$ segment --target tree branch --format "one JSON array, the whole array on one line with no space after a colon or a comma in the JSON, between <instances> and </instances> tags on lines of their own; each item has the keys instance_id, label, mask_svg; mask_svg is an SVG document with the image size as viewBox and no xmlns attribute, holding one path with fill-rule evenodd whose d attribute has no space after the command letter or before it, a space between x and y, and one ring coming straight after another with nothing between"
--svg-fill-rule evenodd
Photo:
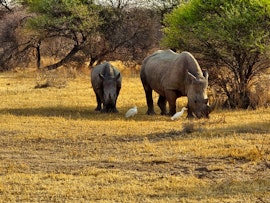
<instances>
[{"instance_id":1,"label":"tree branch","mask_svg":"<svg viewBox=\"0 0 270 203\"><path fill-rule=\"evenodd\" d=\"M83 46L82 45L78 45L76 44L71 50L63 59L56 63L51 65L46 66L45 68L49 70L57 69L57 68L66 63L79 51L81 50Z\"/></svg>"}]
</instances>

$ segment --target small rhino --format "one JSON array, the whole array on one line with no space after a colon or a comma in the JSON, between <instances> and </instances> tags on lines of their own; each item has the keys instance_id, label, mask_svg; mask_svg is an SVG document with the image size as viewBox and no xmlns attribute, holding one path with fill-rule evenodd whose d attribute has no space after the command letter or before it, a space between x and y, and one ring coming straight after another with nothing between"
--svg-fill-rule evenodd
<instances>
[{"instance_id":1,"label":"small rhino","mask_svg":"<svg viewBox=\"0 0 270 203\"><path fill-rule=\"evenodd\" d=\"M122 81L122 77L120 71L109 63L107 62L102 63L104 64L100 64L94 67L91 74L91 81L93 89L96 95L97 105L95 111L100 111L103 113L117 113L118 111L116 107L116 104L117 100L121 87ZM103 103L103 107L102 109L102 105Z\"/></svg>"}]
</instances>

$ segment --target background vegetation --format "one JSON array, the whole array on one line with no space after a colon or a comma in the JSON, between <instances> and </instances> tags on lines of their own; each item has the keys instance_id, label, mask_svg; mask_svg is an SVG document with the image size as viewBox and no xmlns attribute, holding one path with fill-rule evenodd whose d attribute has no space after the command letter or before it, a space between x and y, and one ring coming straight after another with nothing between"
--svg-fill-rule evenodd
<instances>
[{"instance_id":1,"label":"background vegetation","mask_svg":"<svg viewBox=\"0 0 270 203\"><path fill-rule=\"evenodd\" d=\"M12 1L0 0L0 146L0 199L4 202L205 202L268 202L270 198L270 130L268 50L269 36L269 1L238 1L164 0L152 1L148 0L68 1L39 0L33 1ZM181 51L184 47L195 55L203 69L208 69L210 73L211 87L216 91L216 96L235 109L226 110L216 109L208 120L186 120L185 115L175 122L168 117L159 115L149 116L145 115L146 109L145 95L138 74L143 58L156 49L168 47ZM101 114L94 111L96 105L95 96L89 82L90 66L105 60L112 61L123 73L123 83L117 105L120 112L116 114ZM126 111L135 105L138 107L139 114L129 120L124 117ZM177 99L177 111L187 104L186 98ZM159 44L164 32L166 47ZM154 93L155 103L159 96ZM241 110L237 107L248 108L248 110Z\"/></svg>"},{"instance_id":2,"label":"background vegetation","mask_svg":"<svg viewBox=\"0 0 270 203\"><path fill-rule=\"evenodd\" d=\"M269 68L270 16L270 1L266 0L258 0L254 1L246 0L229 0L225 2L221 0L215 1L193 0L177 8L165 18L165 34L164 43L168 46L177 49L192 50L205 56L207 61L212 61L214 70L211 75L216 78L215 82L223 90L227 97L228 105L233 108L247 108L252 105L251 97L251 85L254 81L254 78L261 74L265 73L265 70Z\"/></svg>"},{"instance_id":3,"label":"background vegetation","mask_svg":"<svg viewBox=\"0 0 270 203\"><path fill-rule=\"evenodd\" d=\"M214 111L209 120L186 120L185 115L176 121L171 121L169 117L157 115L153 116L144 115L147 110L143 89L138 75L124 70L123 87L120 93L118 103L119 114L101 114L94 111L96 104L94 93L90 86L88 72L67 72L63 69L52 70L47 77L56 86L43 89L35 88L43 73L38 74L34 71L18 71L14 73L2 73L0 79L0 93L1 97L0 112L0 199L5 202L166 202L267 202L270 198L270 134L269 130L270 116L269 109L261 108L256 110ZM134 105L138 106L138 115L130 119L125 118L125 112ZM177 101L177 109L180 110L186 103L185 98ZM156 104L158 97L155 93L154 98Z\"/></svg>"},{"instance_id":4,"label":"background vegetation","mask_svg":"<svg viewBox=\"0 0 270 203\"><path fill-rule=\"evenodd\" d=\"M34 1L28 0L9 1L1 0L0 9L0 70L8 70L17 66L22 67L34 67L48 69L55 69L61 66L74 67L79 68L87 65L91 68L95 64L105 60L110 61L119 60L133 68L140 64L147 55L160 48L171 48L177 51L187 50L194 54L203 68L210 72L211 85L222 101L224 107L235 108L256 108L260 106L269 106L269 93L269 52L270 2L266 0L217 1L187 0L160 0L156 1L146 0L135 1L130 0L118 1L86 1L82 0L62 1L49 0L43 1L38 0ZM52 59L49 63L45 63L46 59Z\"/></svg>"},{"instance_id":5,"label":"background vegetation","mask_svg":"<svg viewBox=\"0 0 270 203\"><path fill-rule=\"evenodd\" d=\"M3 15L2 26L2 41L6 43L2 45L3 49L2 56L2 69L8 69L17 63L35 61L35 66L40 67L49 66L46 68L53 69L71 62L76 62L78 67L88 61L90 68L94 63L98 63L104 60L119 60L140 63L150 49L158 46L160 35L160 20L159 11L155 9L150 9L139 4L135 6L131 1L100 1L102 2L76 0L68 1L57 1L53 0L39 1L20 0L16 7L12 7L11 11L6 9ZM58 61L51 64L42 64L42 57L52 57ZM18 58L22 59L19 62Z\"/></svg>"}]
</instances>

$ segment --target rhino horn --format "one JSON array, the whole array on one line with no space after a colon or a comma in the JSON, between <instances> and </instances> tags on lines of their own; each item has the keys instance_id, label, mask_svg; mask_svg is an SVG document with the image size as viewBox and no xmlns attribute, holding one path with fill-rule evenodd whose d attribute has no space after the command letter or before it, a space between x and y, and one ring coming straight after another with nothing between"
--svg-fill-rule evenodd
<instances>
[{"instance_id":1,"label":"rhino horn","mask_svg":"<svg viewBox=\"0 0 270 203\"><path fill-rule=\"evenodd\" d=\"M215 99L214 103L209 106L208 104L207 106L209 114L215 109L217 104L217 100Z\"/></svg>"}]
</instances>

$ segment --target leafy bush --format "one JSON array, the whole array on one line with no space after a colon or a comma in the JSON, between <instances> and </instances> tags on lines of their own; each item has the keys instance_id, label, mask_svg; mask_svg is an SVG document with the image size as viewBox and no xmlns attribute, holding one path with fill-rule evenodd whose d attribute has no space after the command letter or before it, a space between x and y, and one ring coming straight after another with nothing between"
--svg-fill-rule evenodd
<instances>
[{"instance_id":1,"label":"leafy bush","mask_svg":"<svg viewBox=\"0 0 270 203\"><path fill-rule=\"evenodd\" d=\"M177 8L170 14L165 17L164 24L165 22L163 45L180 50L187 50L203 54L214 66L216 70L216 82L223 90L226 94L230 106L234 108L247 108L253 105L251 99L250 82L258 75L268 68L269 61L268 54L270 38L269 31L270 33L270 2L266 0L240 0L242 1L230 0L226 1L222 0L192 0L187 3ZM223 68L225 68L227 74L223 74ZM260 62L264 60L268 62Z\"/></svg>"}]
</instances>

